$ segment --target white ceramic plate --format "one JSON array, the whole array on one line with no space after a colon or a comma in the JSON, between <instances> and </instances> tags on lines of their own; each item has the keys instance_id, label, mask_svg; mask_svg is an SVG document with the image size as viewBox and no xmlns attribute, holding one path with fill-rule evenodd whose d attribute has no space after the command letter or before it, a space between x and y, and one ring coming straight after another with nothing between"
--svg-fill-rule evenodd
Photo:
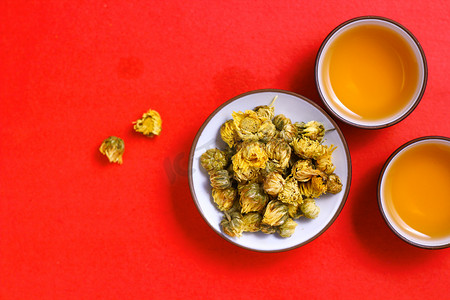
<instances>
[{"instance_id":1,"label":"white ceramic plate","mask_svg":"<svg viewBox=\"0 0 450 300\"><path fill-rule=\"evenodd\" d=\"M350 188L351 178L351 159L345 138L335 122L331 119L325 111L316 104L302 96L286 91L269 89L249 92L238 96L224 103L213 112L202 125L195 138L191 149L189 163L189 182L192 196L202 216L212 229L226 240L241 247L252 250L266 252L284 251L304 245L321 235L335 220L344 206ZM211 189L207 172L200 166L200 156L207 150L211 148L225 149L227 145L221 140L219 131L222 124L230 119L233 111L246 111L260 105L269 105L275 96L277 96L275 103L275 114L283 114L288 117L294 122L307 122L313 120L323 123L326 129L336 129L326 133L324 144L338 146L333 153L333 162L336 167L335 173L340 176L343 186L342 191L337 194L330 194L324 195L317 199L316 203L320 208L320 215L315 219L311 220L304 218L296 220L298 224L294 234L288 238L283 238L276 234L269 234L244 232L242 237L238 238L228 236L222 230L220 225L223 215L215 206L211 196Z\"/></svg>"}]
</instances>

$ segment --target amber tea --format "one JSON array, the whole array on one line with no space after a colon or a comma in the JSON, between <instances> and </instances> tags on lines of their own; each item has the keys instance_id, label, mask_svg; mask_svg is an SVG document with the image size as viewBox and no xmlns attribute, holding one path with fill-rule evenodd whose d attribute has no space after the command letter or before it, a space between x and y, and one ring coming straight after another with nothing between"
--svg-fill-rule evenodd
<instances>
[{"instance_id":1,"label":"amber tea","mask_svg":"<svg viewBox=\"0 0 450 300\"><path fill-rule=\"evenodd\" d=\"M420 57L421 53L414 45L414 41L406 34L389 22L378 20L363 20L346 26L336 33L328 42L323 51L320 61L318 79L322 96L331 110L352 123L370 126L374 124L388 123L402 115L412 107L415 99L419 97L424 77L424 64Z\"/></svg>"},{"instance_id":2,"label":"amber tea","mask_svg":"<svg viewBox=\"0 0 450 300\"><path fill-rule=\"evenodd\" d=\"M383 200L385 213L399 231L403 231L409 238L425 241L441 240L450 238L450 141L438 140L424 140L413 144L405 148L397 154L386 169L381 185L381 196Z\"/></svg>"}]
</instances>

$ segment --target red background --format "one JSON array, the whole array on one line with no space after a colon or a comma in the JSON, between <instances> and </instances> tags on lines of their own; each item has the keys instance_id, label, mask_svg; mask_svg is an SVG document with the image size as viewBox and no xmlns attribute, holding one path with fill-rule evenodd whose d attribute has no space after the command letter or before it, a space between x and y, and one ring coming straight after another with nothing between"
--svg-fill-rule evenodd
<instances>
[{"instance_id":1,"label":"red background","mask_svg":"<svg viewBox=\"0 0 450 300\"><path fill-rule=\"evenodd\" d=\"M448 58L450 22L448 1L236 1L99 1L1 1L0 9L0 299L101 299L200 298L290 298L441 299L447 297L450 272L450 250L422 250L409 245L397 238L386 226L377 208L376 189L378 176L384 162L397 147L414 138L426 135L450 135L449 109ZM358 129L338 122L348 142L353 164L353 180L348 200L338 219L322 236L303 247L282 253L258 253L242 249L222 239L203 221L190 195L187 174L188 154L196 132L210 113L223 102L241 93L260 88L277 88L296 92L320 103L314 82L314 59L321 42L335 26L351 18L367 14L379 15L396 20L411 30L423 46L429 65L429 80L425 95L418 107L406 120L390 128L373 131ZM133 132L131 124L150 108L159 111L163 119L162 135L151 140ZM123 137L126 147L123 165L109 164L98 151L101 141L110 135Z\"/></svg>"}]
</instances>

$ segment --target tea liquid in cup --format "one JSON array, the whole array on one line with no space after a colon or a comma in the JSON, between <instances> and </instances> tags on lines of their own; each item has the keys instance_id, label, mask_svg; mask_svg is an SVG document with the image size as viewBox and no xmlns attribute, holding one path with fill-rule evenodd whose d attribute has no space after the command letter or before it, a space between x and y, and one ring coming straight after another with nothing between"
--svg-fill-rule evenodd
<instances>
[{"instance_id":1,"label":"tea liquid in cup","mask_svg":"<svg viewBox=\"0 0 450 300\"><path fill-rule=\"evenodd\" d=\"M379 206L384 218L393 231L403 239L416 246L427 248L442 248L450 246L450 138L440 137L426 137L408 143L395 152L388 161L381 174L379 185Z\"/></svg>"},{"instance_id":2,"label":"tea liquid in cup","mask_svg":"<svg viewBox=\"0 0 450 300\"><path fill-rule=\"evenodd\" d=\"M356 126L367 128L379 128L391 125L406 117L417 105L425 89L427 73L425 56L417 40L405 28L391 20L375 17L363 17L348 21L340 26L327 37L319 51L316 63L316 83L322 99L334 115L346 122Z\"/></svg>"}]
</instances>

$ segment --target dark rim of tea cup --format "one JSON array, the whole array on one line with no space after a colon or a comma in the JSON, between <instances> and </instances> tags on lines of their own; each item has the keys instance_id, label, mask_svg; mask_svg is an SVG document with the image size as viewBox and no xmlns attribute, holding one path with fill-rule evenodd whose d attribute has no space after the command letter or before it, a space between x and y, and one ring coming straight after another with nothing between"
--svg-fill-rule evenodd
<instances>
[{"instance_id":1,"label":"dark rim of tea cup","mask_svg":"<svg viewBox=\"0 0 450 300\"><path fill-rule=\"evenodd\" d=\"M368 15L370 16L363 16L350 19L337 26L334 30L329 33L322 43L317 54L315 64L315 77L316 87L322 101L330 113L338 119L343 122L356 127L364 129L382 129L393 125L403 120L412 113L421 100L425 92L428 76L428 69L425 54L418 40L407 28L395 21L384 17ZM413 41L419 50L423 63L424 68L423 73L422 87L413 104L410 108L395 119L387 123L378 125L371 125L359 124L346 118L332 108L328 102L320 87L318 74L319 72L319 61L323 54L323 50L333 36L342 28L350 24L362 20L378 20L390 23L404 31Z\"/></svg>"},{"instance_id":2,"label":"dark rim of tea cup","mask_svg":"<svg viewBox=\"0 0 450 300\"><path fill-rule=\"evenodd\" d=\"M427 249L442 249L450 247L450 242L434 246L435 245L425 245L412 241L396 230L389 220L385 211L382 205L381 184L387 168L396 156L400 152L407 147L422 141L434 141L432 140L441 141L445 141L450 142L450 138L443 136L424 136L412 140L404 144L396 149L389 157L384 164L379 176L377 190L378 206L382 216L385 222L391 230L393 232L401 239L409 244L420 248Z\"/></svg>"}]
</instances>

